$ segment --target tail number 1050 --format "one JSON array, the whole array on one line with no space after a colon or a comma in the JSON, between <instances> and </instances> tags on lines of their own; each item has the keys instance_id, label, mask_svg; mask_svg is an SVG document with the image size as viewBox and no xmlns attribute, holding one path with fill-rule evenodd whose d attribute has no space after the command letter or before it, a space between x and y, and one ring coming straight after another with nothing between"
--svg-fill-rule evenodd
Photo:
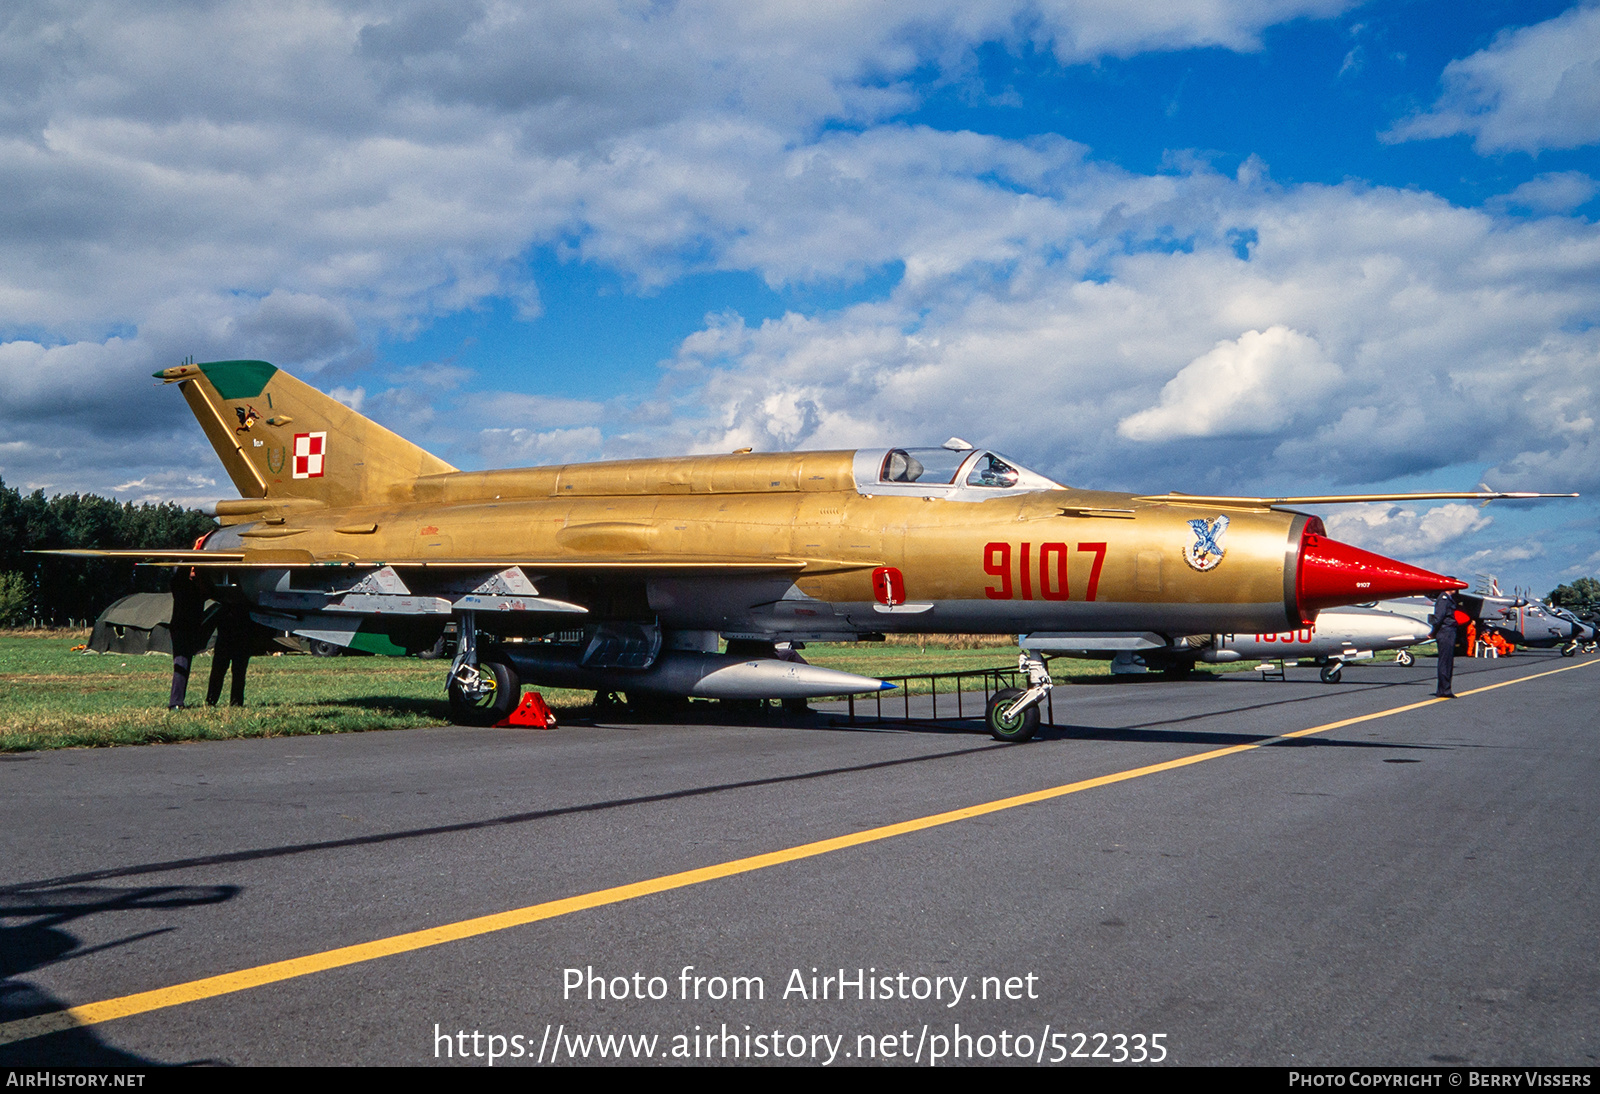
<instances>
[{"instance_id":1,"label":"tail number 1050","mask_svg":"<svg viewBox=\"0 0 1600 1094\"><path fill-rule=\"evenodd\" d=\"M988 585L985 590L988 599L1005 600L1035 600L1035 576L1037 576L1037 599L1059 601L1071 600L1069 577L1069 547L1066 543L1048 542L1037 545L1037 574L1035 574L1034 545L1023 541L1014 552L1012 544L1004 542L990 542L984 547L984 572L1000 580L998 585ZM1076 552L1092 556L1083 600L1095 601L1107 547L1105 542L1076 544ZM1014 555L1018 564L1013 566ZM1020 586L1020 598L1016 591Z\"/></svg>"}]
</instances>

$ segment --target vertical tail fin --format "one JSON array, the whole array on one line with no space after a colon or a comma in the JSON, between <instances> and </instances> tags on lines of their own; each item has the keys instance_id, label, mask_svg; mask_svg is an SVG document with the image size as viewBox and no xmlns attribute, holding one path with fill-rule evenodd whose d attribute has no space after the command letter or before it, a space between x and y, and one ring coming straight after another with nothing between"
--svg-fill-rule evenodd
<instances>
[{"instance_id":1,"label":"vertical tail fin","mask_svg":"<svg viewBox=\"0 0 1600 1094\"><path fill-rule=\"evenodd\" d=\"M419 476L451 472L454 467L264 361L225 361L176 366L153 374L167 383L177 383L241 495L248 498L304 498L335 507L381 502L397 494Z\"/></svg>"}]
</instances>

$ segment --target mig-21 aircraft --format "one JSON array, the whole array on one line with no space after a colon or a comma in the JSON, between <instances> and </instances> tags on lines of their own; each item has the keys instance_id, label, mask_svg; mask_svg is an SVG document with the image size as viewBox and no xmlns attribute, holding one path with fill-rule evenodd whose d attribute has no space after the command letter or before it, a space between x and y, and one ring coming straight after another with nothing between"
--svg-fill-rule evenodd
<instances>
[{"instance_id":1,"label":"mig-21 aircraft","mask_svg":"<svg viewBox=\"0 0 1600 1094\"><path fill-rule=\"evenodd\" d=\"M61 552L137 558L206 574L214 596L246 602L263 625L367 652L401 654L429 649L452 621L460 639L446 682L454 718L466 724L493 724L514 709L524 683L622 692L641 698L801 699L887 688L883 681L806 664L779 651L780 642L873 640L891 632L974 632L1087 636L1113 650L1195 633L1269 633L1309 625L1323 608L1466 586L1462 582L1330 540L1318 518L1281 507L1370 497L1142 496L1068 488L999 454L952 439L942 447L689 456L473 472L459 470L264 361L186 363L154 374L182 392L242 497L214 504L220 527L189 551ZM1043 660L1024 649L1021 662L1029 687L1002 691L988 706L988 729L1003 741L1032 737L1051 681ZM1383 496L1384 500L1532 496L1482 493Z\"/></svg>"}]
</instances>

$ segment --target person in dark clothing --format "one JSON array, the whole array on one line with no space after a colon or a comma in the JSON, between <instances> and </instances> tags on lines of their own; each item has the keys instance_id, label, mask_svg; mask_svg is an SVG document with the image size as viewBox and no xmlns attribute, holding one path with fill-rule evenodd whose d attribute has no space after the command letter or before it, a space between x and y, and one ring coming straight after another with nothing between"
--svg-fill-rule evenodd
<instances>
[{"instance_id":1,"label":"person in dark clothing","mask_svg":"<svg viewBox=\"0 0 1600 1094\"><path fill-rule=\"evenodd\" d=\"M169 710L183 709L193 657L204 648L208 636L205 617L206 587L193 569L175 569L169 583L173 606L169 629L173 653L173 673L169 696Z\"/></svg>"},{"instance_id":2,"label":"person in dark clothing","mask_svg":"<svg viewBox=\"0 0 1600 1094\"><path fill-rule=\"evenodd\" d=\"M229 604L223 608L218 621L218 633L207 690L206 703L214 707L220 700L224 679L232 668L232 685L230 691L230 706L243 706L246 673L251 652L253 626L247 605Z\"/></svg>"},{"instance_id":3,"label":"person in dark clothing","mask_svg":"<svg viewBox=\"0 0 1600 1094\"><path fill-rule=\"evenodd\" d=\"M1466 612L1461 611L1453 591L1447 590L1439 595L1430 619L1430 634L1437 642L1438 660L1436 697L1454 698L1452 689L1453 665L1460 624L1470 619Z\"/></svg>"}]
</instances>

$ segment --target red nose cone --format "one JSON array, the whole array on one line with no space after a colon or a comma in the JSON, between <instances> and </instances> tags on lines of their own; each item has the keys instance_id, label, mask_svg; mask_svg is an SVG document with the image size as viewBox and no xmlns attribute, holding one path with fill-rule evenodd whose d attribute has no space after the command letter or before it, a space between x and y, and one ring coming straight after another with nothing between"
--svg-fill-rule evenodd
<instances>
[{"instance_id":1,"label":"red nose cone","mask_svg":"<svg viewBox=\"0 0 1600 1094\"><path fill-rule=\"evenodd\" d=\"M1465 589L1467 583L1406 564L1332 540L1307 528L1302 538L1297 598L1303 620L1310 621L1316 612L1326 608L1391 598L1436 593L1448 589Z\"/></svg>"}]
</instances>

